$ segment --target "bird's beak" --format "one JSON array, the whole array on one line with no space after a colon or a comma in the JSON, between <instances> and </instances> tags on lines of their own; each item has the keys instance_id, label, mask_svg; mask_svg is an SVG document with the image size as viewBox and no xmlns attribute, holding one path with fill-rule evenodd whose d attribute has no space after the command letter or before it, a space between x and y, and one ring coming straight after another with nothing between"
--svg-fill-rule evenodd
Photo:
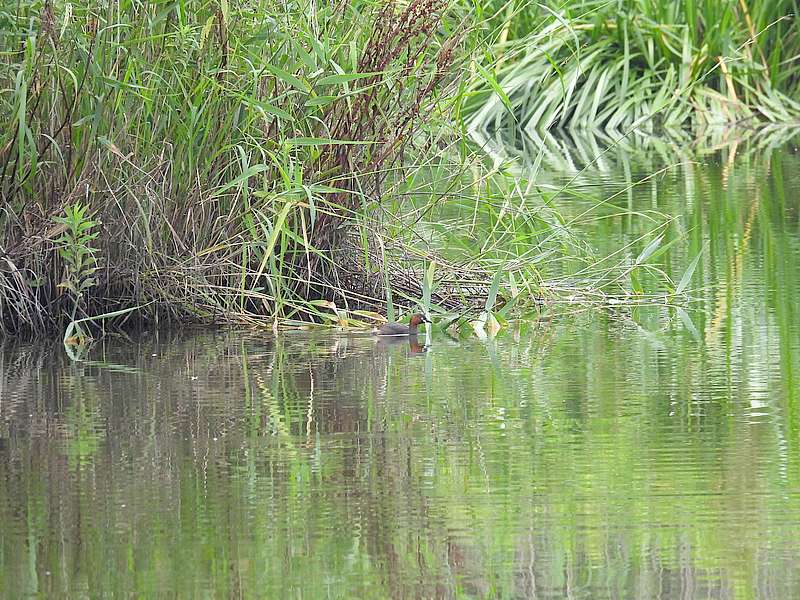
<instances>
[{"instance_id":1,"label":"bird's beak","mask_svg":"<svg viewBox=\"0 0 800 600\"><path fill-rule=\"evenodd\" d=\"M424 315L424 322L430 324L432 324L432 322L428 317L427 315Z\"/></svg>"}]
</instances>

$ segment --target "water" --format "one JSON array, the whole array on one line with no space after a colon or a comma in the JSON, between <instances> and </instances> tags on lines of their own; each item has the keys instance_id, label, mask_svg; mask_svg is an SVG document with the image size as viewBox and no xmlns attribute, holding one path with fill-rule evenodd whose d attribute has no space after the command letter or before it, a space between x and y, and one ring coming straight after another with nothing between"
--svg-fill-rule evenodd
<instances>
[{"instance_id":1,"label":"water","mask_svg":"<svg viewBox=\"0 0 800 600\"><path fill-rule=\"evenodd\" d=\"M648 243L646 220L612 216L621 205L678 216L665 239L680 239L658 260L676 281L699 250L706 247L693 281L698 301L690 325L666 308L613 315L598 313L514 326L491 342L436 337L426 353L404 341L390 345L354 335L190 330L148 333L133 340L107 338L82 362L70 362L58 346L6 343L0 352L0 591L6 598L71 596L330 598L571 598L575 599L800 598L800 417L798 413L800 238L798 215L800 158L787 146L768 155L716 153L702 164L677 168L609 204L607 218L584 223L587 239L604 251L632 242L632 257ZM603 199L638 178L637 168L613 166L583 182L584 189Z\"/></svg>"}]
</instances>

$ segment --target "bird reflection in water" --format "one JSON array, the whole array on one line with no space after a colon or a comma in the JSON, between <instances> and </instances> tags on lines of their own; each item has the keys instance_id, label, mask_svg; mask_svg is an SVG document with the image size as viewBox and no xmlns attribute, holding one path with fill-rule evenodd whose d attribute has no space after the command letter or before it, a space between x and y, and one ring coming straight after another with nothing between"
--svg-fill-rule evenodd
<instances>
[{"instance_id":1,"label":"bird reflection in water","mask_svg":"<svg viewBox=\"0 0 800 600\"><path fill-rule=\"evenodd\" d=\"M385 349L391 346L399 346L407 344L408 345L410 354L421 354L427 352L428 346L423 343L420 343L419 337L416 335L410 335L406 336L383 336L378 338L377 345L378 348Z\"/></svg>"}]
</instances>

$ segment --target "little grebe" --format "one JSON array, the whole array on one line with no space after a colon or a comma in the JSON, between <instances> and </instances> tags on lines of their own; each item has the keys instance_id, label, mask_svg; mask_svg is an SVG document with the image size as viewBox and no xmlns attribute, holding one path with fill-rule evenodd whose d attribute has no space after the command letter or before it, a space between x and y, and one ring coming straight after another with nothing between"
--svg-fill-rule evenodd
<instances>
[{"instance_id":1,"label":"little grebe","mask_svg":"<svg viewBox=\"0 0 800 600\"><path fill-rule=\"evenodd\" d=\"M377 331L377 335L382 336L413 336L417 335L417 330L420 323L432 323L422 314L418 313L412 315L408 326L400 323L387 323L381 326Z\"/></svg>"}]
</instances>

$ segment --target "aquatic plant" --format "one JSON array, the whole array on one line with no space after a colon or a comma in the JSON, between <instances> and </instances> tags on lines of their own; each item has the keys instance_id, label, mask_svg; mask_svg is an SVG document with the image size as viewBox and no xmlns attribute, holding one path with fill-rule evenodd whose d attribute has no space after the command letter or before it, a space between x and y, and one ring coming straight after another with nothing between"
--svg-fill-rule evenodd
<instances>
[{"instance_id":1,"label":"aquatic plant","mask_svg":"<svg viewBox=\"0 0 800 600\"><path fill-rule=\"evenodd\" d=\"M127 319L136 306L144 319L287 323L325 319L327 301L349 311L419 304L424 272L435 262L438 281L425 302L437 310L484 310L492 283L517 306L535 304L549 295L543 284L547 271L563 270L563 260L592 261L591 253L531 182L508 178L503 164L486 164L483 155L466 141L463 118L476 75L473 58L494 38L473 5L453 0L412 0L402 4L359 1L286 3L263 0L241 3L124 4L100 11L91 3L41 3L30 0L0 14L0 117L12 126L0 130L0 324L3 333L62 331L112 316ZM60 302L64 243L53 221L78 204L103 226L93 227L92 254L104 257L102 266L78 284L80 301L67 308Z\"/></svg>"},{"instance_id":2,"label":"aquatic plant","mask_svg":"<svg viewBox=\"0 0 800 600\"><path fill-rule=\"evenodd\" d=\"M56 216L52 220L63 226L64 231L55 241L58 252L64 264L64 278L59 287L64 288L70 295L72 302L71 319L74 320L84 295L88 291L97 283L95 274L98 269L96 255L96 249L93 244L99 233L95 229L100 224L87 214L88 206L78 203L64 207L64 216Z\"/></svg>"},{"instance_id":3,"label":"aquatic plant","mask_svg":"<svg viewBox=\"0 0 800 600\"><path fill-rule=\"evenodd\" d=\"M503 32L489 57L481 92L474 97L473 127L497 127L516 122L532 133L553 129L592 129L605 131L617 140L634 129L653 132L665 129L715 124L771 122L796 123L800 115L800 69L795 58L800 50L800 32L795 14L798 6L793 0L683 0L672 2L641 0L581 0L574 2L551 0L539 3L512 2L496 17ZM500 6L501 2L489 2L487 7Z\"/></svg>"},{"instance_id":4,"label":"aquatic plant","mask_svg":"<svg viewBox=\"0 0 800 600\"><path fill-rule=\"evenodd\" d=\"M76 311L60 312L53 303L60 283L57 250L65 261L66 242L53 233L52 222L77 202L104 223L92 240L109 267L73 283L74 293L83 296L87 314L151 302L150 316L236 319L256 315L283 317L297 310L314 313L307 300L325 295L335 276L330 254L357 211L381 199L386 178L395 174L410 143L426 137L420 125L439 114L435 95L458 76L450 70L465 28L456 19L446 28L444 0L413 0L402 7L355 2L289 4L266 1L234 5L193 3L169 8L133 3L99 14L90 3L23 2L3 14L0 113L11 126L0 131L0 210L2 326L5 331L57 328Z\"/></svg>"}]
</instances>

